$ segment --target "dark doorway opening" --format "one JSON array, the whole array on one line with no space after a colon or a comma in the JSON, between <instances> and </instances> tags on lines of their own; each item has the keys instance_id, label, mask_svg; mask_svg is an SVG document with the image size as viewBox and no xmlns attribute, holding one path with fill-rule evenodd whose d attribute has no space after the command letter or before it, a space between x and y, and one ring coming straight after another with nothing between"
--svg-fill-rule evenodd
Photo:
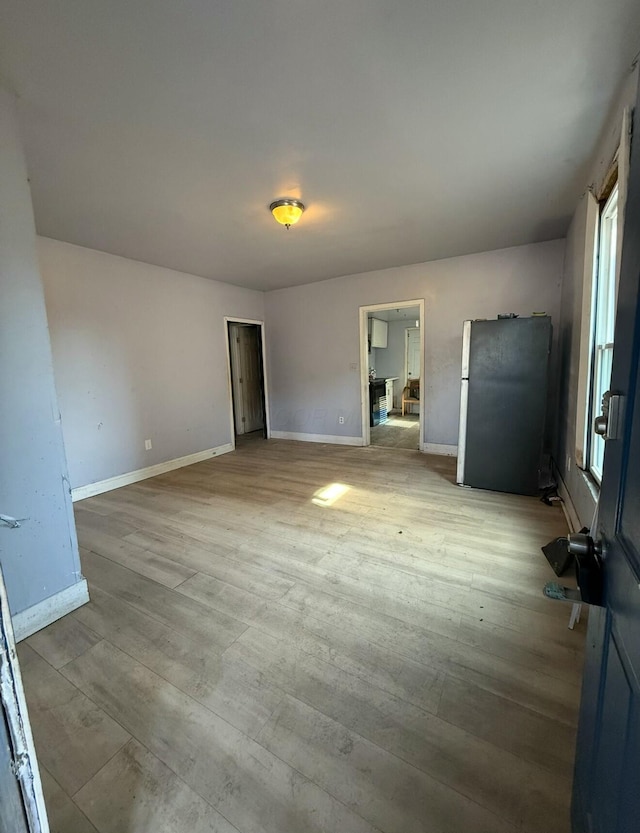
<instances>
[{"instance_id":1,"label":"dark doorway opening","mask_svg":"<svg viewBox=\"0 0 640 833\"><path fill-rule=\"evenodd\" d=\"M267 430L264 361L263 350L262 325L237 321L228 321L229 362L233 415L234 436L243 440L257 437L267 438Z\"/></svg>"}]
</instances>

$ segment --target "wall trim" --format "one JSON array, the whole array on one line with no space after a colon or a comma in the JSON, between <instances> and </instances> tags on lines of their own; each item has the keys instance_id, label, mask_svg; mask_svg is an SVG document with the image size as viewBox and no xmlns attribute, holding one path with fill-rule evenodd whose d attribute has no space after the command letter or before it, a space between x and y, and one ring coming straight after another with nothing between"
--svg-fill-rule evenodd
<instances>
[{"instance_id":1,"label":"wall trim","mask_svg":"<svg viewBox=\"0 0 640 833\"><path fill-rule=\"evenodd\" d=\"M83 486L72 489L72 501L78 501L109 491L183 467L188 466L233 451L234 447L232 443L222 445L189 455L159 463L154 465Z\"/></svg>"},{"instance_id":2,"label":"wall trim","mask_svg":"<svg viewBox=\"0 0 640 833\"><path fill-rule=\"evenodd\" d=\"M12 616L12 622L16 643L56 621L89 601L89 593L86 579L82 578L76 583L30 607Z\"/></svg>"},{"instance_id":3,"label":"wall trim","mask_svg":"<svg viewBox=\"0 0 640 833\"><path fill-rule=\"evenodd\" d=\"M579 518L568 489L558 469L556 467L556 473L558 485L558 494L562 501L561 505L570 531L575 532L581 529L582 525Z\"/></svg>"},{"instance_id":4,"label":"wall trim","mask_svg":"<svg viewBox=\"0 0 640 833\"><path fill-rule=\"evenodd\" d=\"M329 435L281 431L271 431L271 438L276 439L294 440L295 441L320 443L353 446L363 446L363 441L362 437L349 436Z\"/></svg>"},{"instance_id":5,"label":"wall trim","mask_svg":"<svg viewBox=\"0 0 640 833\"><path fill-rule=\"evenodd\" d=\"M458 445L452 445L433 443L426 442L422 449L423 453L447 456L457 456L458 450Z\"/></svg>"}]
</instances>

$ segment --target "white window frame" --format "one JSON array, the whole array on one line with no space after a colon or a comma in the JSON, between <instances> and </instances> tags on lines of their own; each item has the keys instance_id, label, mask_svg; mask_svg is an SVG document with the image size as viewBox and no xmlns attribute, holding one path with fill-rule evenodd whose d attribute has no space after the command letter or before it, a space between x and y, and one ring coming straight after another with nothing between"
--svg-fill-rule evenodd
<instances>
[{"instance_id":1,"label":"white window frame","mask_svg":"<svg viewBox=\"0 0 640 833\"><path fill-rule=\"evenodd\" d=\"M604 438L596 434L593 430L595 419L601 412L603 394L610 388L611 371L613 354L617 287L617 247L619 191L617 180L601 211L599 224L597 276L594 285L592 308L594 325L593 329L590 398L588 457L589 471L599 485L601 481L604 458Z\"/></svg>"}]
</instances>

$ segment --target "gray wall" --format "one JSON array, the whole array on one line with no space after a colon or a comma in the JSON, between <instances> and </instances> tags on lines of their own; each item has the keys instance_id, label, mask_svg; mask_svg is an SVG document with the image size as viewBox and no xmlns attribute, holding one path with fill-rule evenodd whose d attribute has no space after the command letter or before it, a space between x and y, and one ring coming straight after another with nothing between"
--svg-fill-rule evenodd
<instances>
[{"instance_id":1,"label":"gray wall","mask_svg":"<svg viewBox=\"0 0 640 833\"><path fill-rule=\"evenodd\" d=\"M42 284L38 267L35 230L26 169L17 129L12 96L0 90L0 353L0 513L26 519L20 528L11 530L0 523L0 556L12 614L23 611L77 582L81 576L61 426L53 375L51 352Z\"/></svg>"},{"instance_id":2,"label":"gray wall","mask_svg":"<svg viewBox=\"0 0 640 833\"><path fill-rule=\"evenodd\" d=\"M269 364L272 395L272 430L342 436L361 436L359 349L359 306L425 298L425 377L423 398L426 404L426 443L456 445L459 405L462 321L467 318L492 317L503 311L526 315L543 309L558 321L564 241L560 240L356 275L267 293L265 297L267 321L270 335ZM338 416L345 415L345 424L338 424Z\"/></svg>"},{"instance_id":3,"label":"gray wall","mask_svg":"<svg viewBox=\"0 0 640 833\"><path fill-rule=\"evenodd\" d=\"M559 381L559 398L560 402L556 448L554 456L558 472L564 482L581 526L591 526L598 490L591 477L578 468L575 461L575 425L577 404L581 330L582 326L581 315L583 288L583 267L585 251L586 217L586 202L583 197L578 204L568 233L564 267L561 302L560 339L562 348ZM610 166L619 143L623 108L634 105L637 90L638 76L636 71L628 76L607 121L607 125L594 155L585 184L593 185L597 192ZM638 130L638 118L636 114L636 134Z\"/></svg>"},{"instance_id":4,"label":"gray wall","mask_svg":"<svg viewBox=\"0 0 640 833\"><path fill-rule=\"evenodd\" d=\"M39 238L40 261L45 287L57 385L64 424L71 483L75 488L228 443L233 439L230 420L224 316L263 319L263 293L231 286L49 239ZM153 449L145 452L144 440L152 439Z\"/></svg>"}]
</instances>

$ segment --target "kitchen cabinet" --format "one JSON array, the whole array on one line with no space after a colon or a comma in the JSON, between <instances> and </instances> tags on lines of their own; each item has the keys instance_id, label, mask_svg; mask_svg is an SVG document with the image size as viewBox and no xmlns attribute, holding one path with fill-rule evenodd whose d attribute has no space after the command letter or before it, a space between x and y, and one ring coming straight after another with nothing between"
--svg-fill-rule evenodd
<instances>
[{"instance_id":1,"label":"kitchen cabinet","mask_svg":"<svg viewBox=\"0 0 640 833\"><path fill-rule=\"evenodd\" d=\"M368 318L370 348L386 348L388 341L388 322L374 318Z\"/></svg>"}]
</instances>

